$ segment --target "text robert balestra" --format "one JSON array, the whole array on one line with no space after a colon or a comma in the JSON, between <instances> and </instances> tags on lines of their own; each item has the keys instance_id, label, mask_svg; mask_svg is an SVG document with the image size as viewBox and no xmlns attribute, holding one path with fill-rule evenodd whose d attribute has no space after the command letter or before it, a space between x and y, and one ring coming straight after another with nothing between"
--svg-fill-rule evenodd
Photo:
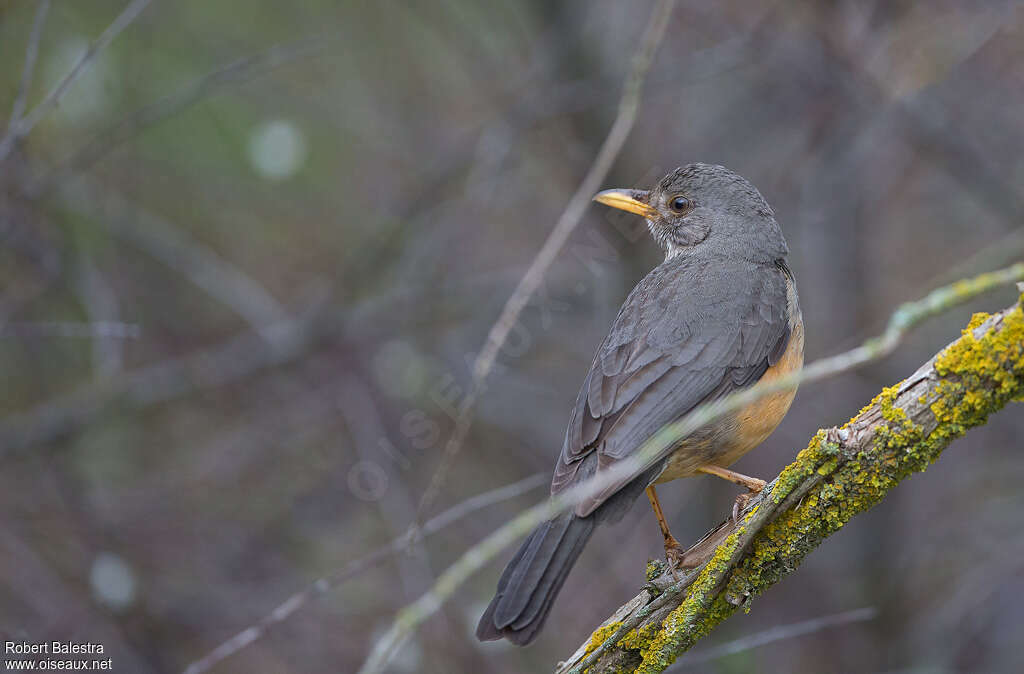
<instances>
[{"instance_id":1,"label":"text robert balestra","mask_svg":"<svg viewBox=\"0 0 1024 674\"><path fill-rule=\"evenodd\" d=\"M62 655L71 654L101 654L105 653L103 644L88 642L79 643L58 641L42 642L15 641L5 641L5 654L58 654Z\"/></svg>"}]
</instances>

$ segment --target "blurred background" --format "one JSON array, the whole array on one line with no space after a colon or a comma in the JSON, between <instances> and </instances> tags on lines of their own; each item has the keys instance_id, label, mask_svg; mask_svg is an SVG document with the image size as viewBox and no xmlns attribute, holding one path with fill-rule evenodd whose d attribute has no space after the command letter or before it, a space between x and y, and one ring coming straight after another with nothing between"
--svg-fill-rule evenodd
<instances>
[{"instance_id":1,"label":"blurred background","mask_svg":"<svg viewBox=\"0 0 1024 674\"><path fill-rule=\"evenodd\" d=\"M100 49L0 162L0 627L4 639L102 642L117 672L178 672L300 590L405 532L438 462L485 335L587 169L609 127L652 2L204 2L153 2ZM644 187L681 163L721 162L753 181L774 207L788 239L804 312L809 359L839 352L880 331L892 309L937 285L1003 265L1024 255L1024 12L1019 2L679 2L649 75L636 125L605 186ZM707 638L695 653L780 626L870 606L875 617L672 669L697 672L1024 672L1024 514L1021 410L1011 407L954 445L929 472L914 477L812 554L801 568ZM398 608L414 599L465 549L543 495L578 386L622 299L661 256L639 222L590 207L498 358L467 441L429 515L535 474L534 487L482 510L312 600L213 672L353 672ZM528 649L476 642L470 635L510 551L478 573L403 649L392 672L548 671L641 586L646 560L664 552L654 519L640 503L618 527L598 532L570 577L543 635ZM0 2L0 139L18 100L27 57L35 62L21 109L30 114L128 5L124 0L34 2ZM929 322L883 362L801 390L783 426L736 469L766 478L775 475L820 427L840 424L958 335L973 311L1002 309L1015 299L1007 288ZM660 490L677 537L692 542L728 514L736 489L702 477Z\"/></svg>"}]
</instances>

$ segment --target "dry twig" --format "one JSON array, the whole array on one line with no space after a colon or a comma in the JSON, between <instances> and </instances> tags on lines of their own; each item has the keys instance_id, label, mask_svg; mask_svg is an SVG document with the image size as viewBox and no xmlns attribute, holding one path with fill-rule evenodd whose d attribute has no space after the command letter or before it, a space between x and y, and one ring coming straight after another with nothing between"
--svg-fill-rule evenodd
<instances>
[{"instance_id":1,"label":"dry twig","mask_svg":"<svg viewBox=\"0 0 1024 674\"><path fill-rule=\"evenodd\" d=\"M707 662L776 642L813 634L826 629L872 620L879 614L875 607L865 607L830 615L824 616L790 624L778 626L728 642L719 646L693 654L684 662L673 667L672 671L683 671L686 667Z\"/></svg>"},{"instance_id":2,"label":"dry twig","mask_svg":"<svg viewBox=\"0 0 1024 674\"><path fill-rule=\"evenodd\" d=\"M350 562L332 575L320 578L305 589L292 595L261 620L238 633L186 668L183 674L200 674L259 639L276 624L281 623L315 597L324 594L363 572L375 567L386 558L400 553L413 543L421 540L459 521L465 517L487 506L517 497L546 483L547 475L535 474L515 483L474 496L430 519L420 528L410 530L381 548Z\"/></svg>"},{"instance_id":3,"label":"dry twig","mask_svg":"<svg viewBox=\"0 0 1024 674\"><path fill-rule=\"evenodd\" d=\"M133 0L86 50L65 77L48 93L46 97L27 114L10 124L6 134L0 141L0 161L4 160L17 142L31 132L38 122L56 105L75 79L116 36L135 20L152 0Z\"/></svg>"},{"instance_id":4,"label":"dry twig","mask_svg":"<svg viewBox=\"0 0 1024 674\"><path fill-rule=\"evenodd\" d=\"M12 109L11 115L8 124L7 134L12 134L17 123L21 118L26 106L28 94L33 77L43 25L50 6L50 0L41 0L38 4L36 13L27 43L22 75ZM4 147L0 141L0 148Z\"/></svg>"},{"instance_id":5,"label":"dry twig","mask_svg":"<svg viewBox=\"0 0 1024 674\"><path fill-rule=\"evenodd\" d=\"M28 185L25 191L31 195L38 195L54 185L64 182L68 178L87 169L114 149L147 129L232 86L241 84L277 68L313 53L324 46L325 41L322 36L312 36L295 42L273 46L259 53L230 62L188 83L176 91L132 112L111 125L68 155L50 173Z\"/></svg>"},{"instance_id":6,"label":"dry twig","mask_svg":"<svg viewBox=\"0 0 1024 674\"><path fill-rule=\"evenodd\" d=\"M61 197L79 213L96 219L109 231L141 248L244 319L262 337L270 343L287 336L292 320L286 308L258 281L212 249L193 239L182 229L156 214L139 207L115 192L81 178L65 183Z\"/></svg>"}]
</instances>

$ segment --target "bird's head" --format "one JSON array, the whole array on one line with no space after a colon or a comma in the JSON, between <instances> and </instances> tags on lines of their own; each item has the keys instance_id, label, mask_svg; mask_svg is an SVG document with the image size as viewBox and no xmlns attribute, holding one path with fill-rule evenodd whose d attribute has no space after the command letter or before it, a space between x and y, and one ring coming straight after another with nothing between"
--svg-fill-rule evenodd
<instances>
[{"instance_id":1,"label":"bird's head","mask_svg":"<svg viewBox=\"0 0 1024 674\"><path fill-rule=\"evenodd\" d=\"M786 256L788 249L773 211L757 189L747 180L722 166L696 163L676 169L661 179L652 190L612 189L599 192L593 199L608 206L641 215L646 219L650 233L669 258L689 250L708 247L722 255L738 255L750 259L770 261Z\"/></svg>"}]
</instances>

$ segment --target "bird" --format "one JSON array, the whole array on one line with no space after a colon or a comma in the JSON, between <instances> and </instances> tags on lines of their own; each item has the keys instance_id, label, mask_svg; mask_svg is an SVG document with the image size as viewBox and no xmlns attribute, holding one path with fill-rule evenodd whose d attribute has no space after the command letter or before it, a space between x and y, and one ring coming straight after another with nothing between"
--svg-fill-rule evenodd
<instances>
[{"instance_id":1,"label":"bird","mask_svg":"<svg viewBox=\"0 0 1024 674\"><path fill-rule=\"evenodd\" d=\"M693 163L668 173L651 189L610 189L596 194L594 201L644 217L650 234L664 253L664 260L641 280L626 297L580 388L554 470L550 489L552 496L607 470L640 449L660 429L701 405L766 380L777 379L803 366L804 330L795 280L787 262L788 247L772 208L752 183L721 165ZM636 474L620 479L537 527L524 541L499 578L495 594L479 620L475 636L482 641L505 639L522 646L536 639L569 572L597 526L619 522L634 503L646 492L663 536L670 569L680 562L684 551L669 530L654 485L707 473L748 488L736 499L739 505L763 488L765 481L731 471L727 467L768 438L786 414L796 393L795 388L770 394L699 429L665 450Z\"/></svg>"}]
</instances>

